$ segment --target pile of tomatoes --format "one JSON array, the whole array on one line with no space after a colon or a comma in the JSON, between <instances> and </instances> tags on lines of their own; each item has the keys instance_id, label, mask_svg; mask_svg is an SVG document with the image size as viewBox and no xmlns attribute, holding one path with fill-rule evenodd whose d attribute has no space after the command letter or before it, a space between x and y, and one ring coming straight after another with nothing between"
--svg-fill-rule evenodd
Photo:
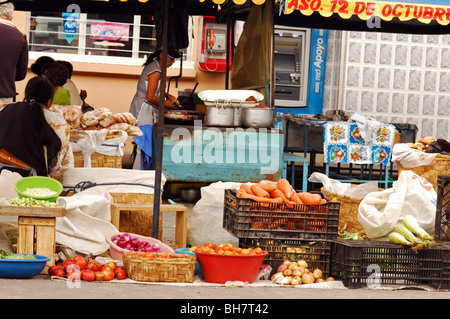
<instances>
[{"instance_id":1,"label":"pile of tomatoes","mask_svg":"<svg viewBox=\"0 0 450 319\"><path fill-rule=\"evenodd\" d=\"M169 259L173 257L168 253L164 253L144 252L141 253L137 252L130 252L126 253L126 256L134 256L148 258L162 258Z\"/></svg>"},{"instance_id":2,"label":"pile of tomatoes","mask_svg":"<svg viewBox=\"0 0 450 319\"><path fill-rule=\"evenodd\" d=\"M208 242L204 244L205 245L192 247L191 252L198 253L205 253L223 255L260 255L265 253L260 247L252 248L245 248L235 247L231 244L221 244L218 246L213 243Z\"/></svg>"},{"instance_id":3,"label":"pile of tomatoes","mask_svg":"<svg viewBox=\"0 0 450 319\"><path fill-rule=\"evenodd\" d=\"M69 258L53 266L49 267L48 272L50 276L54 276L67 278L71 280L98 281L109 281L115 279L122 280L127 277L126 271L122 267L117 265L114 261L110 261L103 265L97 260L90 258L86 258L82 256L75 256L73 259Z\"/></svg>"}]
</instances>

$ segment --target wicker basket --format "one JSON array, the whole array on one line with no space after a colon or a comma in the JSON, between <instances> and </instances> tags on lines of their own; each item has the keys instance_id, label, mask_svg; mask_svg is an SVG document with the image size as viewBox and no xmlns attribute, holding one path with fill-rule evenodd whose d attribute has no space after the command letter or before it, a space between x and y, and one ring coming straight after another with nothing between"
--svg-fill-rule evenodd
<instances>
[{"instance_id":1,"label":"wicker basket","mask_svg":"<svg viewBox=\"0 0 450 319\"><path fill-rule=\"evenodd\" d=\"M144 257L134 253L124 253L123 260L124 268L129 278L133 280L147 282L193 282L195 274L195 269L197 262L197 257L192 255L175 253L169 254L169 258L163 258L162 256L167 254L156 253L157 257Z\"/></svg>"},{"instance_id":2,"label":"wicker basket","mask_svg":"<svg viewBox=\"0 0 450 319\"><path fill-rule=\"evenodd\" d=\"M153 214L149 214L149 212L144 210L140 211L127 211L125 210L120 212L120 219L119 223L120 227L119 231L138 234L143 236L152 237ZM154 201L154 194L132 193L110 193L115 204L122 204L149 205L153 205ZM158 239L162 241L163 225L163 219L160 214L159 225L159 230Z\"/></svg>"},{"instance_id":3,"label":"wicker basket","mask_svg":"<svg viewBox=\"0 0 450 319\"><path fill-rule=\"evenodd\" d=\"M436 192L438 191L438 175L450 175L450 155L437 154L437 155L430 165L414 167L410 168L408 167L404 167L398 162L398 173L399 175L402 171L409 170L413 171L416 174L424 178L433 185Z\"/></svg>"},{"instance_id":4,"label":"wicker basket","mask_svg":"<svg viewBox=\"0 0 450 319\"><path fill-rule=\"evenodd\" d=\"M98 167L117 168L122 168L122 164L123 156L114 156L102 154L95 152L91 154L91 163L90 167L94 168ZM84 167L84 158L82 152L73 152L74 160L74 167ZM82 131L73 131L72 129L70 139L75 142L84 137L85 133ZM109 140L111 139L120 137L122 135L122 131L109 131L106 135L105 140Z\"/></svg>"},{"instance_id":5,"label":"wicker basket","mask_svg":"<svg viewBox=\"0 0 450 319\"><path fill-rule=\"evenodd\" d=\"M339 231L345 227L345 231L346 230L353 233L359 233L362 237L365 233L364 230L358 220L358 213L359 205L363 199L359 198L354 198L344 195L332 193L326 190L323 186L320 191L325 194L329 200L336 198L340 202L339 219L339 225L338 227ZM357 185L352 185L353 187Z\"/></svg>"}]
</instances>

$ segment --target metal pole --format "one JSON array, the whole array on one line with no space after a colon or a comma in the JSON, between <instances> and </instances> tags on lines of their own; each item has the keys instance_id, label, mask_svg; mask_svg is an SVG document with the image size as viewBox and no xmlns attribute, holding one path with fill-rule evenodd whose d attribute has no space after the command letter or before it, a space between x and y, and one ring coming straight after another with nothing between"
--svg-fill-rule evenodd
<instances>
[{"instance_id":1,"label":"metal pole","mask_svg":"<svg viewBox=\"0 0 450 319\"><path fill-rule=\"evenodd\" d=\"M152 230L152 238L159 238L159 227L161 194L162 160L163 146L164 124L165 102L165 93L167 69L168 39L169 11L171 0L165 0L164 19L162 58L160 88L160 101L157 126L155 131L156 139L155 175L155 183Z\"/></svg>"}]
</instances>

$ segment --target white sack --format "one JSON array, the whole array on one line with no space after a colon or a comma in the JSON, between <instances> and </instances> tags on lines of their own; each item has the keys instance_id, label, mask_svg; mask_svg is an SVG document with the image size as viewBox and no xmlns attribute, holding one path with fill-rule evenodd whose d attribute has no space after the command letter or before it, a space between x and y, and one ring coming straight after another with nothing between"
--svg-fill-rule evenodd
<instances>
[{"instance_id":1,"label":"white sack","mask_svg":"<svg viewBox=\"0 0 450 319\"><path fill-rule=\"evenodd\" d=\"M19 173L8 171L7 169L3 169L0 174L0 193L2 197L5 200L18 197L18 195L14 188L15 183L23 177ZM0 215L0 227L8 228L12 227L13 228L17 228L18 224L18 216L8 216ZM8 204L10 203L5 203Z\"/></svg>"},{"instance_id":2,"label":"white sack","mask_svg":"<svg viewBox=\"0 0 450 319\"><path fill-rule=\"evenodd\" d=\"M391 161L398 164L400 163L404 168L410 168L422 166L426 166L431 164L437 155L439 153L426 153L422 151L410 148L407 144L403 143L395 144L393 148Z\"/></svg>"},{"instance_id":3,"label":"white sack","mask_svg":"<svg viewBox=\"0 0 450 319\"><path fill-rule=\"evenodd\" d=\"M223 228L224 198L225 189L232 189L237 191L242 183L230 182L217 182L201 188L201 198L196 204L193 209L192 215L188 217L187 230L187 242L193 246L202 245L207 242L212 242L218 244L230 243L237 246L239 242L238 239Z\"/></svg>"},{"instance_id":4,"label":"white sack","mask_svg":"<svg viewBox=\"0 0 450 319\"><path fill-rule=\"evenodd\" d=\"M110 206L112 202L111 196L105 191L94 188L66 197L59 197L58 202L66 207L66 217L56 217L56 242L73 250L80 253L90 255L98 255L108 250L109 246L105 239L106 235L119 231L110 223L111 219Z\"/></svg>"},{"instance_id":5,"label":"white sack","mask_svg":"<svg viewBox=\"0 0 450 319\"><path fill-rule=\"evenodd\" d=\"M70 168L63 174L62 183L65 190L75 187L78 183L87 181L98 184L112 183L115 185L100 185L95 187L109 191L111 193L133 193L154 194L154 188L149 186L155 186L155 170L138 170L128 169L106 168ZM166 181L166 179L162 173L161 180L161 191Z\"/></svg>"},{"instance_id":6,"label":"white sack","mask_svg":"<svg viewBox=\"0 0 450 319\"><path fill-rule=\"evenodd\" d=\"M392 232L395 225L401 222L402 218L407 215L411 215L415 217L421 227L427 231L430 235L434 234L436 203L437 195L431 183L411 171L402 171L399 176L397 181L393 182L393 187L382 191L370 193L360 202L358 213L358 219L368 237L373 240L388 240L387 236Z\"/></svg>"}]
</instances>

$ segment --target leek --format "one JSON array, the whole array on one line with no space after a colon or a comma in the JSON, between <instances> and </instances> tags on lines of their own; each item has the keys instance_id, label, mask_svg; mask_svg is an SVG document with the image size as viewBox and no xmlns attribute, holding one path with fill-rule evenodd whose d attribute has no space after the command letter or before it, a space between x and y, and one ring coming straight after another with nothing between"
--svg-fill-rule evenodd
<instances>
[{"instance_id":1,"label":"leek","mask_svg":"<svg viewBox=\"0 0 450 319\"><path fill-rule=\"evenodd\" d=\"M417 221L413 216L409 215L408 215L403 218L403 223L405 227L415 235L419 237L422 240L426 240L431 241L434 239L422 228L421 228Z\"/></svg>"},{"instance_id":2,"label":"leek","mask_svg":"<svg viewBox=\"0 0 450 319\"><path fill-rule=\"evenodd\" d=\"M391 232L393 233L390 233L388 237L389 237L390 242L394 243L395 244L400 244L410 246L414 245L413 244L407 240L404 236L396 232Z\"/></svg>"}]
</instances>

